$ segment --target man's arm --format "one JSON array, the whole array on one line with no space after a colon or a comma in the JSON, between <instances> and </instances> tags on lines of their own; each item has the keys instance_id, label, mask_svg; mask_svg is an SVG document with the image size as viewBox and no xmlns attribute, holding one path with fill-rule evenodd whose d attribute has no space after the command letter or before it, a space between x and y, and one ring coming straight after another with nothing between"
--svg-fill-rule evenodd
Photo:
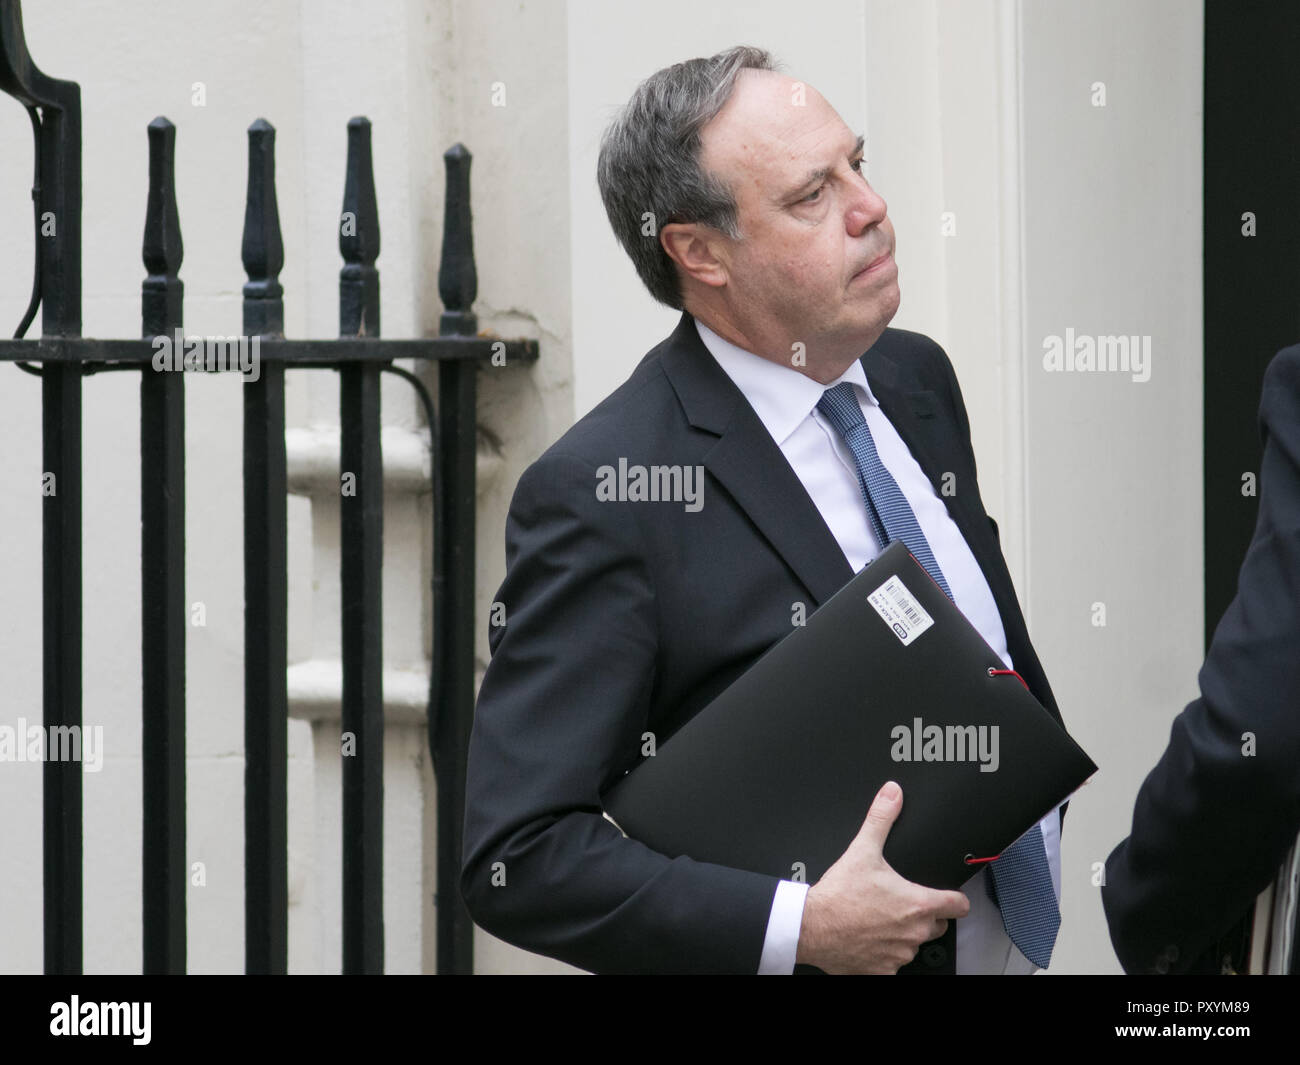
<instances>
[{"instance_id":1,"label":"man's arm","mask_svg":"<svg viewBox=\"0 0 1300 1065\"><path fill-rule=\"evenodd\" d=\"M1116 953L1127 972L1183 972L1239 918L1271 879L1300 829L1300 575L1300 346L1280 351L1266 372L1260 409L1265 445L1261 470L1258 524L1239 575L1238 592L1218 626L1199 676L1201 695L1174 720L1169 746L1138 792L1130 836L1109 855L1102 897Z\"/></svg>"},{"instance_id":2,"label":"man's arm","mask_svg":"<svg viewBox=\"0 0 1300 1065\"><path fill-rule=\"evenodd\" d=\"M599 798L641 748L657 673L658 621L653 587L631 508L648 504L598 501L593 464L571 456L548 455L526 471L516 490L507 524L507 576L498 595L506 622L492 630L493 655L479 694L469 752L462 892L473 918L488 931L516 945L598 972L757 972L778 879L683 858L670 859L625 836L603 816Z\"/></svg>"}]
</instances>

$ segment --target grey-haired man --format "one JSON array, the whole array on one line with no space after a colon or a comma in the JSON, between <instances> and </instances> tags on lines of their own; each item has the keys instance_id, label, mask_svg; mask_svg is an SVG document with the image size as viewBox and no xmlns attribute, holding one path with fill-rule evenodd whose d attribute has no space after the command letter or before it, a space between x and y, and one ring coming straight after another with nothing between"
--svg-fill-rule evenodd
<instances>
[{"instance_id":1,"label":"grey-haired man","mask_svg":"<svg viewBox=\"0 0 1300 1065\"><path fill-rule=\"evenodd\" d=\"M829 972L1030 972L1047 963L1059 918L1059 812L1054 810L1033 831L1038 938L1017 940L984 874L959 891L938 891L907 882L885 864L880 850L905 798L886 785L845 854L815 886L655 853L602 818L599 796L640 759L648 736L661 743L784 634L798 605L815 609L876 555L893 533L881 515L886 481L890 512L913 515L941 585L1050 712L1060 716L1029 639L992 522L980 499L966 411L949 360L930 338L887 327L899 304L894 232L884 202L863 176L862 143L814 88L780 74L766 52L744 47L661 70L642 84L603 141L597 176L611 224L653 297L683 312L675 333L648 353L628 380L550 448L519 480L506 529L508 573L499 594L508 622L492 632L493 657L482 685L471 739L462 890L475 920L503 939L599 972L791 972L798 964ZM704 470L702 505L597 496L598 470L621 463Z\"/></svg>"}]
</instances>

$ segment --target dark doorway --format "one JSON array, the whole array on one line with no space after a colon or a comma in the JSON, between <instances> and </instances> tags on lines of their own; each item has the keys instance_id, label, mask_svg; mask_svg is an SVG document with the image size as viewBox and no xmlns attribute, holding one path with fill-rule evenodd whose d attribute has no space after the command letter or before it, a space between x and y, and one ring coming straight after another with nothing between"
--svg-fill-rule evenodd
<instances>
[{"instance_id":1,"label":"dark doorway","mask_svg":"<svg viewBox=\"0 0 1300 1065\"><path fill-rule=\"evenodd\" d=\"M1206 0L1205 12L1203 272L1204 290L1204 503L1206 644L1235 594L1238 570L1256 525L1257 497L1243 493L1244 474L1258 474L1262 449L1256 422L1263 373L1274 352L1300 340L1300 66L1295 53L1300 37L1300 4ZM1254 215L1255 236L1244 235L1246 211Z\"/></svg>"}]
</instances>

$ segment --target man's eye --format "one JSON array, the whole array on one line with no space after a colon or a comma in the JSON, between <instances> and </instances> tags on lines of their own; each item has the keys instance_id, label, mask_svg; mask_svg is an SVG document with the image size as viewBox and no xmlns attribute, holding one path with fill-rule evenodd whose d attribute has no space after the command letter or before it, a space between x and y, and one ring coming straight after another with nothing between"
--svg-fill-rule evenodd
<instances>
[{"instance_id":1,"label":"man's eye","mask_svg":"<svg viewBox=\"0 0 1300 1065\"><path fill-rule=\"evenodd\" d=\"M825 185L824 184L804 198L801 202L806 203L815 203ZM861 168L865 165L865 157L855 161L850 164L851 169L859 176L863 176Z\"/></svg>"}]
</instances>

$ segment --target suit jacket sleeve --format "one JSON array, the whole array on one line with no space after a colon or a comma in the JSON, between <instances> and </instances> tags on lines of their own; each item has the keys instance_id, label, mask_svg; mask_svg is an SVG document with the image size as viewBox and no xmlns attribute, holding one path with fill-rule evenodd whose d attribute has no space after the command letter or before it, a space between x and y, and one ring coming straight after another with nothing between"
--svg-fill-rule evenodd
<instances>
[{"instance_id":1,"label":"suit jacket sleeve","mask_svg":"<svg viewBox=\"0 0 1300 1065\"><path fill-rule=\"evenodd\" d=\"M656 682L658 630L655 596L631 504L596 499L596 465L574 456L549 453L527 470L516 488L507 523L507 575L498 595L506 622L490 631L493 653L478 696L468 758L462 893L475 922L507 942L598 972L756 972L778 879L657 853L624 835L602 815L599 796L638 760Z\"/></svg>"},{"instance_id":2,"label":"suit jacket sleeve","mask_svg":"<svg viewBox=\"0 0 1300 1065\"><path fill-rule=\"evenodd\" d=\"M1264 441L1258 523L1239 575L1238 592L1218 626L1199 676L1201 695L1174 720L1169 746L1138 792L1130 835L1109 855L1102 895L1114 948L1126 972L1181 972L1204 963L1203 954L1245 911L1274 875L1300 829L1300 582L1300 346L1280 351L1265 374L1260 413Z\"/></svg>"}]
</instances>

